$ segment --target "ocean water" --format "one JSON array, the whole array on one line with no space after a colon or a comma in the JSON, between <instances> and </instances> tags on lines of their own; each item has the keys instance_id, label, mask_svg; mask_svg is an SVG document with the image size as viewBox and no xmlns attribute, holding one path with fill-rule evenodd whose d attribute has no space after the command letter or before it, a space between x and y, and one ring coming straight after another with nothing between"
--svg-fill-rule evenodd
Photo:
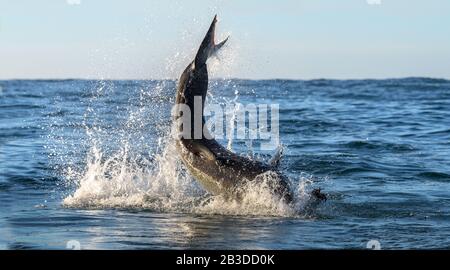
<instances>
[{"instance_id":1,"label":"ocean water","mask_svg":"<svg viewBox=\"0 0 450 270\"><path fill-rule=\"evenodd\" d=\"M225 202L222 198L208 194L187 174L177 157L170 135L170 111L175 95L175 81L8 80L0 82L0 249L63 249L74 243L83 249L364 249L370 240L379 241L381 249L450 249L450 81L425 77L383 80L211 80L208 101L224 104L276 103L280 105L280 138L285 150L281 162L281 170L288 175L296 192L294 205L284 205L273 199L266 189L252 186L243 202ZM249 140L221 140L232 147L233 151L267 161L273 153L250 146ZM309 199L308 191L318 187L328 194L328 201L317 204Z\"/></svg>"}]
</instances>

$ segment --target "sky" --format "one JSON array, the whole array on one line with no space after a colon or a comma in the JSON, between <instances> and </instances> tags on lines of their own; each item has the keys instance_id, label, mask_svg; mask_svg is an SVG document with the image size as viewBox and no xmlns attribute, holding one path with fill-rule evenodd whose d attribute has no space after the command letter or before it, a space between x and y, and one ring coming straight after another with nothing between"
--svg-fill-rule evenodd
<instances>
[{"instance_id":1,"label":"sky","mask_svg":"<svg viewBox=\"0 0 450 270\"><path fill-rule=\"evenodd\" d=\"M213 77L263 79L279 78L294 79L306 79L329 78L337 79L390 78L417 76L443 78L450 78L450 1L444 0L274 0L121 0L0 0L0 79L62 79L66 78L107 79L175 79L192 59L214 15L218 13L217 37L223 38L230 34L228 44L218 56L210 61L210 71Z\"/></svg>"}]
</instances>

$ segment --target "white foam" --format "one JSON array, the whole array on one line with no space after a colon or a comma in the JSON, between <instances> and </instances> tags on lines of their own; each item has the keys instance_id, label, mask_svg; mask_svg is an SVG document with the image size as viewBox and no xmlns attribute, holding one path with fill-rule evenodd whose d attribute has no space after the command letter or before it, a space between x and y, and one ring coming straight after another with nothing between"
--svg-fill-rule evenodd
<instances>
[{"instance_id":1,"label":"white foam","mask_svg":"<svg viewBox=\"0 0 450 270\"><path fill-rule=\"evenodd\" d=\"M131 156L126 145L121 150L106 159L96 145L91 150L89 154L86 169L77 184L77 188L74 193L63 200L63 205L67 207L86 208L132 208L147 209L162 212L175 212L203 214L277 216L293 216L298 215L309 197L305 191L309 181L304 179L298 186L294 205L288 205L273 194L269 188L270 175L263 176L264 181L250 182L245 186L242 200L238 201L227 200L221 196L213 196L204 191L182 168L174 145L171 141L161 141L164 146L163 151L154 158L153 162L140 160L138 164Z\"/></svg>"}]
</instances>

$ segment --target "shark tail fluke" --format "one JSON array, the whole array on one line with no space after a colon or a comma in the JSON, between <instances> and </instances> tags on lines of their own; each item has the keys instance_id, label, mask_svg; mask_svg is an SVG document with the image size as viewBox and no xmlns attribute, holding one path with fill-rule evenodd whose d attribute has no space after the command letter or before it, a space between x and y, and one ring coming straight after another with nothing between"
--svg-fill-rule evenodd
<instances>
[{"instance_id":1,"label":"shark tail fluke","mask_svg":"<svg viewBox=\"0 0 450 270\"><path fill-rule=\"evenodd\" d=\"M217 15L215 15L210 27L207 33L202 42L195 58L195 66L200 66L206 63L207 59L217 53L217 52L227 41L229 37L217 44L215 44L215 28L217 21Z\"/></svg>"}]
</instances>

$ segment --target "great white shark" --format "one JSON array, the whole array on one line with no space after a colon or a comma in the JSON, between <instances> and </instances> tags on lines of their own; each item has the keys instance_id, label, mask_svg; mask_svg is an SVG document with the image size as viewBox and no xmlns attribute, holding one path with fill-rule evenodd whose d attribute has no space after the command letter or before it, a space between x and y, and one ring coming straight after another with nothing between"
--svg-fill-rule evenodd
<instances>
[{"instance_id":1,"label":"great white shark","mask_svg":"<svg viewBox=\"0 0 450 270\"><path fill-rule=\"evenodd\" d=\"M176 147L182 161L192 176L209 192L215 195L223 195L228 198L239 199L242 194L242 187L249 181L261 181L264 175L270 178L269 185L274 194L287 203L293 202L293 194L287 177L280 172L275 165L276 162L269 164L241 156L228 150L217 142L209 133L206 127L203 112L208 86L208 78L207 59L213 55L227 42L227 38L216 45L215 40L215 31L217 20L216 14L197 52L194 60L186 67L179 80L176 95L176 103L174 113L174 120L176 124L176 130L179 134L176 139ZM320 200L326 197L318 190L314 190L312 194ZM195 122L196 112L201 118L200 124ZM201 131L199 135L195 132L196 128ZM190 131L185 133L188 126ZM183 108L190 108L186 112ZM191 115L182 115L187 113Z\"/></svg>"}]
</instances>

